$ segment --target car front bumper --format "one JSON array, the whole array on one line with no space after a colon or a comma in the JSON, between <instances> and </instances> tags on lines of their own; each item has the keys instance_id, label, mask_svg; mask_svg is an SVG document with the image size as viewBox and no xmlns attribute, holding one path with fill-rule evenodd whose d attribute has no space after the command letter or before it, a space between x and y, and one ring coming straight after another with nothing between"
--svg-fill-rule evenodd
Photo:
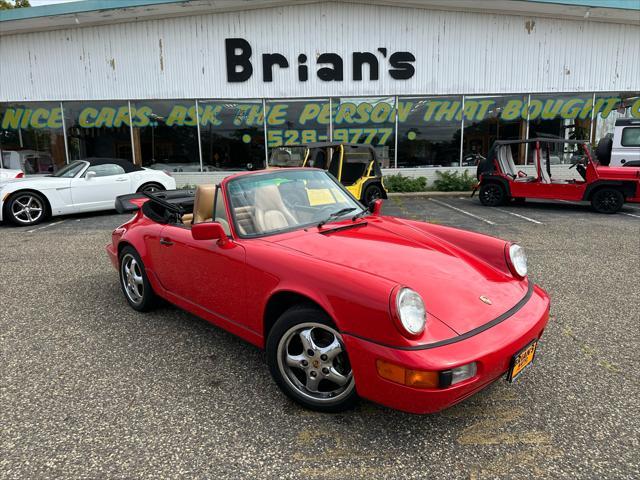
<instances>
[{"instance_id":1,"label":"car front bumper","mask_svg":"<svg viewBox=\"0 0 640 480\"><path fill-rule=\"evenodd\" d=\"M347 334L343 337L352 367L358 393L362 397L383 405L406 412L420 414L437 412L453 405L472 395L507 373L513 356L532 341L540 337L549 319L549 297L540 287L535 286L531 298L519 311L495 326L464 340L435 348L415 350L404 350L381 345ZM376 365L378 359L413 370L430 371L444 371L473 362L477 364L476 376L445 388L414 388L382 378L378 373Z\"/></svg>"}]
</instances>

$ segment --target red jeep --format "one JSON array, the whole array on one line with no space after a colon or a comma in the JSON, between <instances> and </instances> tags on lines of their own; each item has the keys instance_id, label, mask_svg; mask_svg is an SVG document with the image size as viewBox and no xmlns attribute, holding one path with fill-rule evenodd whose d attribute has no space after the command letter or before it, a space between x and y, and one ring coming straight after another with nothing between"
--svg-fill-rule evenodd
<instances>
[{"instance_id":1,"label":"red jeep","mask_svg":"<svg viewBox=\"0 0 640 480\"><path fill-rule=\"evenodd\" d=\"M482 204L488 206L498 206L511 200L538 199L554 199L572 201L590 201L595 211L602 213L616 213L621 209L625 201L640 203L640 168L630 167L614 167L604 166L599 163L589 143L582 141L548 138L535 138L527 140L501 140L495 142L487 157L479 162L477 170L479 197ZM571 168L576 168L582 179L560 180L553 179L551 164L571 163ZM513 159L514 151L524 157L526 150L536 166L536 177L517 169Z\"/></svg>"}]
</instances>

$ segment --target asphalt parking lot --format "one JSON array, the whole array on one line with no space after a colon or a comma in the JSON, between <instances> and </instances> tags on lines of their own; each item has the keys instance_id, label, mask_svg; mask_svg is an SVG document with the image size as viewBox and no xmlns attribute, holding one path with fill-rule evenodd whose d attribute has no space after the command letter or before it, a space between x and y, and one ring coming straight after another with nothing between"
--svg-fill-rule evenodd
<instances>
[{"instance_id":1,"label":"asphalt parking lot","mask_svg":"<svg viewBox=\"0 0 640 480\"><path fill-rule=\"evenodd\" d=\"M534 365L513 386L501 380L461 404L436 415L416 416L394 411L364 401L353 411L335 416L304 411L282 395L270 378L262 351L170 305L148 314L136 313L124 302L115 272L103 251L111 230L130 216L111 214L63 217L29 230L0 225L0 349L0 477L5 478L241 478L474 478L640 478L640 376L635 362L640 341L640 206L627 206L620 215L607 216L592 213L586 205L531 203L490 209L467 197L394 197L385 202L384 213L472 229L516 241L527 248L531 277L551 293L553 317L542 339Z\"/></svg>"}]
</instances>

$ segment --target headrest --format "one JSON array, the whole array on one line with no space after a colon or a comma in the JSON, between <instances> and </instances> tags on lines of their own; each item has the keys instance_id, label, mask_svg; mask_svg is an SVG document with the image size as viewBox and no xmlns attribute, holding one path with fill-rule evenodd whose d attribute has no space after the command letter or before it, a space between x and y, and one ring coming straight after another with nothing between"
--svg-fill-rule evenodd
<instances>
[{"instance_id":1,"label":"headrest","mask_svg":"<svg viewBox=\"0 0 640 480\"><path fill-rule=\"evenodd\" d=\"M213 215L216 186L212 184L206 184L204 185L198 185L196 189L194 205L194 212L193 223L200 223L212 219Z\"/></svg>"},{"instance_id":2,"label":"headrest","mask_svg":"<svg viewBox=\"0 0 640 480\"><path fill-rule=\"evenodd\" d=\"M255 195L255 203L257 207L264 211L272 210L276 210L280 211L284 209L284 207L280 193L278 189L275 185L266 185L257 189Z\"/></svg>"}]
</instances>

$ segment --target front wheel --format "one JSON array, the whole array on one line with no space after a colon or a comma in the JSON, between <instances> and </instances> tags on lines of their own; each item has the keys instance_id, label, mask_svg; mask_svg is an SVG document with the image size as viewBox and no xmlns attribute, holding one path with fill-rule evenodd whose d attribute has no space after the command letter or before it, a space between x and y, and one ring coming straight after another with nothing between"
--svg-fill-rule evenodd
<instances>
[{"instance_id":1,"label":"front wheel","mask_svg":"<svg viewBox=\"0 0 640 480\"><path fill-rule=\"evenodd\" d=\"M22 192L11 197L7 203L5 212L9 220L17 226L33 226L38 224L44 220L47 215L46 204L44 198L39 194L35 192Z\"/></svg>"},{"instance_id":2,"label":"front wheel","mask_svg":"<svg viewBox=\"0 0 640 480\"><path fill-rule=\"evenodd\" d=\"M604 188L594 193L591 199L591 204L594 210L600 213L611 214L618 212L622 207L624 203L624 196L618 189Z\"/></svg>"},{"instance_id":3,"label":"front wheel","mask_svg":"<svg viewBox=\"0 0 640 480\"><path fill-rule=\"evenodd\" d=\"M496 183L489 183L487 184L483 184L480 188L479 198L481 203L486 206L490 206L492 207L501 205L505 202L506 198L506 193L503 187Z\"/></svg>"},{"instance_id":4,"label":"front wheel","mask_svg":"<svg viewBox=\"0 0 640 480\"><path fill-rule=\"evenodd\" d=\"M286 311L277 321L268 336L266 352L270 371L275 381L283 392L295 401L307 408L324 412L339 412L351 408L357 400L353 375L345 347L340 334L325 313L315 308L307 306L296 306Z\"/></svg>"}]
</instances>

